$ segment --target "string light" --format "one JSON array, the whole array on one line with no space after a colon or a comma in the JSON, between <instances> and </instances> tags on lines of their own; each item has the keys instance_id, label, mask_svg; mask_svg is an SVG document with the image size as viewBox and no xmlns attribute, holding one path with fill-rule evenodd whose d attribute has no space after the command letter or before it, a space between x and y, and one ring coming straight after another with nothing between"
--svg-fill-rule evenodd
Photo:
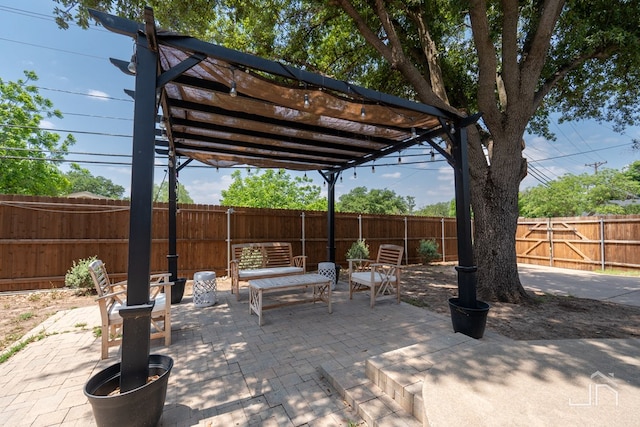
<instances>
[{"instance_id":1,"label":"string light","mask_svg":"<svg viewBox=\"0 0 640 427\"><path fill-rule=\"evenodd\" d=\"M233 80L231 84L231 88L229 94L232 97L236 97L237 95L237 85L235 80Z\"/></svg>"},{"instance_id":2,"label":"string light","mask_svg":"<svg viewBox=\"0 0 640 427\"><path fill-rule=\"evenodd\" d=\"M343 179L341 174L340 177L340 181L342 184Z\"/></svg>"},{"instance_id":3,"label":"string light","mask_svg":"<svg viewBox=\"0 0 640 427\"><path fill-rule=\"evenodd\" d=\"M310 104L309 96L306 92L304 95L304 108L309 108Z\"/></svg>"},{"instance_id":4,"label":"string light","mask_svg":"<svg viewBox=\"0 0 640 427\"><path fill-rule=\"evenodd\" d=\"M417 137L417 133L415 127L412 127L411 130L411 134L413 138Z\"/></svg>"},{"instance_id":5,"label":"string light","mask_svg":"<svg viewBox=\"0 0 640 427\"><path fill-rule=\"evenodd\" d=\"M366 111L364 106L363 104L361 108L361 112L360 114L361 118L365 118L366 116Z\"/></svg>"},{"instance_id":6,"label":"string light","mask_svg":"<svg viewBox=\"0 0 640 427\"><path fill-rule=\"evenodd\" d=\"M431 158L431 161L434 161L435 159L435 153L432 147L430 154Z\"/></svg>"},{"instance_id":7,"label":"string light","mask_svg":"<svg viewBox=\"0 0 640 427\"><path fill-rule=\"evenodd\" d=\"M400 153L399 154L398 159L398 163L401 163L402 161L402 159Z\"/></svg>"},{"instance_id":8,"label":"string light","mask_svg":"<svg viewBox=\"0 0 640 427\"><path fill-rule=\"evenodd\" d=\"M354 175L353 176L355 180L357 177L356 169L354 166Z\"/></svg>"},{"instance_id":9,"label":"string light","mask_svg":"<svg viewBox=\"0 0 640 427\"><path fill-rule=\"evenodd\" d=\"M127 65L127 69L130 73L135 75L137 70L137 59L136 50L136 46L134 43L133 47L133 51L129 64Z\"/></svg>"},{"instance_id":10,"label":"string light","mask_svg":"<svg viewBox=\"0 0 640 427\"><path fill-rule=\"evenodd\" d=\"M372 173L375 173L375 165L372 165Z\"/></svg>"}]
</instances>

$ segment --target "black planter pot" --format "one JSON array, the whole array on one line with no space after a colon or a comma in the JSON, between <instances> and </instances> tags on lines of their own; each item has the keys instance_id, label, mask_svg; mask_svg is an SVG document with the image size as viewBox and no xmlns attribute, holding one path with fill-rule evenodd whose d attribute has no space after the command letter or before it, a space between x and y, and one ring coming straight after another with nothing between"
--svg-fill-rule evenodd
<instances>
[{"instance_id":1,"label":"black planter pot","mask_svg":"<svg viewBox=\"0 0 640 427\"><path fill-rule=\"evenodd\" d=\"M335 269L336 273L335 278L335 284L337 284L339 280L340 270L341 272L341 266L339 264L335 264Z\"/></svg>"},{"instance_id":2,"label":"black planter pot","mask_svg":"<svg viewBox=\"0 0 640 427\"><path fill-rule=\"evenodd\" d=\"M179 304L184 296L185 286L187 279L185 278L178 278L175 282L171 289L171 304Z\"/></svg>"},{"instance_id":3,"label":"black planter pot","mask_svg":"<svg viewBox=\"0 0 640 427\"><path fill-rule=\"evenodd\" d=\"M477 301L477 308L472 308L464 307L459 304L459 298L449 298L449 304L454 332L459 332L476 339L482 338L485 329L487 316L490 306L485 302L481 301Z\"/></svg>"},{"instance_id":4,"label":"black planter pot","mask_svg":"<svg viewBox=\"0 0 640 427\"><path fill-rule=\"evenodd\" d=\"M159 378L133 390L121 394L107 395L119 387L121 364L119 363L110 366L95 375L85 384L84 392L91 404L94 416L98 427L145 426L153 427L157 425L162 415L170 372L173 366L173 359L168 356L158 355L149 355L149 375L159 375Z\"/></svg>"}]
</instances>

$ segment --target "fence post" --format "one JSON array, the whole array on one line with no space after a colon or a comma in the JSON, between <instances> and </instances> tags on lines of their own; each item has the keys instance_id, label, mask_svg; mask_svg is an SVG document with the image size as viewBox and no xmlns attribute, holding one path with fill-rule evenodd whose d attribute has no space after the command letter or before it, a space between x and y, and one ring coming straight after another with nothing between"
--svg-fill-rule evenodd
<instances>
[{"instance_id":1,"label":"fence post","mask_svg":"<svg viewBox=\"0 0 640 427\"><path fill-rule=\"evenodd\" d=\"M229 208L226 212L227 218L227 240L226 238L227 244L227 277L230 277L230 273L231 247L231 224L230 226L231 218L231 214L235 212L233 208Z\"/></svg>"},{"instance_id":2,"label":"fence post","mask_svg":"<svg viewBox=\"0 0 640 427\"><path fill-rule=\"evenodd\" d=\"M405 262L408 266L408 229L407 222L408 220L406 216L404 218L404 236L405 256Z\"/></svg>"},{"instance_id":3,"label":"fence post","mask_svg":"<svg viewBox=\"0 0 640 427\"><path fill-rule=\"evenodd\" d=\"M302 256L304 256L306 255L305 246L305 213L304 210L301 214L301 225L302 231L301 238L302 252Z\"/></svg>"},{"instance_id":4,"label":"fence post","mask_svg":"<svg viewBox=\"0 0 640 427\"><path fill-rule=\"evenodd\" d=\"M600 241L601 263L601 268L604 272L605 268L605 244L604 223L604 218L600 217Z\"/></svg>"},{"instance_id":5,"label":"fence post","mask_svg":"<svg viewBox=\"0 0 640 427\"><path fill-rule=\"evenodd\" d=\"M441 217L441 240L442 258L442 262L446 262L445 245L445 219Z\"/></svg>"},{"instance_id":6,"label":"fence post","mask_svg":"<svg viewBox=\"0 0 640 427\"><path fill-rule=\"evenodd\" d=\"M358 220L359 236L359 240L362 240L362 216L360 215L358 215Z\"/></svg>"},{"instance_id":7,"label":"fence post","mask_svg":"<svg viewBox=\"0 0 640 427\"><path fill-rule=\"evenodd\" d=\"M553 226L552 219L548 217L548 229L547 227L549 242L549 264L552 268L553 266L554 251L553 234Z\"/></svg>"}]
</instances>

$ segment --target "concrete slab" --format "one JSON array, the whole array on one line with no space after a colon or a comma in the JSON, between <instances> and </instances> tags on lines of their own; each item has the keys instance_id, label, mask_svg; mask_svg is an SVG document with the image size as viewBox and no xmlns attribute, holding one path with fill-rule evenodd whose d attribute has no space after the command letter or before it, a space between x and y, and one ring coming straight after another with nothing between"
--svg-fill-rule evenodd
<instances>
[{"instance_id":1,"label":"concrete slab","mask_svg":"<svg viewBox=\"0 0 640 427\"><path fill-rule=\"evenodd\" d=\"M502 343L487 343L471 347L458 346L455 351L443 351L429 355L434 365L425 376L422 393L428 423L431 427L458 425L491 426L546 426L553 425L572 426L603 425L636 426L640 397L640 340L563 340Z\"/></svg>"},{"instance_id":2,"label":"concrete slab","mask_svg":"<svg viewBox=\"0 0 640 427\"><path fill-rule=\"evenodd\" d=\"M521 282L525 288L558 295L568 295L576 297L610 301L629 305L640 306L640 277L612 275L591 272L525 264L519 264L518 268Z\"/></svg>"}]
</instances>

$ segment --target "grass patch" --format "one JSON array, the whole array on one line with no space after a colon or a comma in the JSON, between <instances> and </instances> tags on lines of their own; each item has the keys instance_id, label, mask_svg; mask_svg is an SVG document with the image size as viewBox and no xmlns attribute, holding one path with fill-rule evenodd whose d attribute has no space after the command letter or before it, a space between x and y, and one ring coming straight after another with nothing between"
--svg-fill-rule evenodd
<instances>
[{"instance_id":1,"label":"grass patch","mask_svg":"<svg viewBox=\"0 0 640 427\"><path fill-rule=\"evenodd\" d=\"M86 322L79 322L81 323L76 323L74 326L74 327L79 328L84 328L88 325L87 324Z\"/></svg>"},{"instance_id":2,"label":"grass patch","mask_svg":"<svg viewBox=\"0 0 640 427\"><path fill-rule=\"evenodd\" d=\"M640 277L640 271L634 270L634 271L615 269L598 269L593 271L597 273L612 275L621 276Z\"/></svg>"},{"instance_id":3,"label":"grass patch","mask_svg":"<svg viewBox=\"0 0 640 427\"><path fill-rule=\"evenodd\" d=\"M102 336L102 330L100 326L95 326L93 329L93 333L94 337L98 338Z\"/></svg>"},{"instance_id":4,"label":"grass patch","mask_svg":"<svg viewBox=\"0 0 640 427\"><path fill-rule=\"evenodd\" d=\"M43 331L36 335L30 337L18 343L13 346L8 350L0 355L0 364L5 362L29 344L33 342L38 341L46 337L48 335Z\"/></svg>"},{"instance_id":5,"label":"grass patch","mask_svg":"<svg viewBox=\"0 0 640 427\"><path fill-rule=\"evenodd\" d=\"M21 321L25 321L33 317L34 315L33 313L29 312L21 314L20 314L18 318Z\"/></svg>"},{"instance_id":6,"label":"grass patch","mask_svg":"<svg viewBox=\"0 0 640 427\"><path fill-rule=\"evenodd\" d=\"M42 295L39 293L32 293L28 295L28 300L34 302L39 301L42 299Z\"/></svg>"}]
</instances>

